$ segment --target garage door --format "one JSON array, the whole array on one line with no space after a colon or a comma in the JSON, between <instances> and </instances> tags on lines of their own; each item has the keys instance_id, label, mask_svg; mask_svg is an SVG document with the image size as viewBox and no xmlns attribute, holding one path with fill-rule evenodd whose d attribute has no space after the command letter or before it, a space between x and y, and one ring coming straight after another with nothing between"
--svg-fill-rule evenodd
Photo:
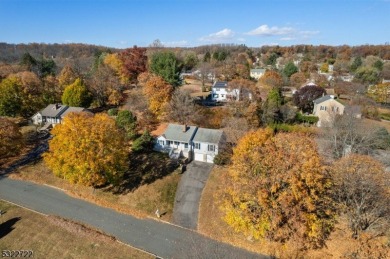
<instances>
[{"instance_id":1,"label":"garage door","mask_svg":"<svg viewBox=\"0 0 390 259\"><path fill-rule=\"evenodd\" d=\"M202 161L203 163L204 159L204 155L203 154L195 153L195 155L194 160L197 161Z\"/></svg>"},{"instance_id":2,"label":"garage door","mask_svg":"<svg viewBox=\"0 0 390 259\"><path fill-rule=\"evenodd\" d=\"M213 155L207 155L207 162L209 163L213 163L214 157Z\"/></svg>"}]
</instances>

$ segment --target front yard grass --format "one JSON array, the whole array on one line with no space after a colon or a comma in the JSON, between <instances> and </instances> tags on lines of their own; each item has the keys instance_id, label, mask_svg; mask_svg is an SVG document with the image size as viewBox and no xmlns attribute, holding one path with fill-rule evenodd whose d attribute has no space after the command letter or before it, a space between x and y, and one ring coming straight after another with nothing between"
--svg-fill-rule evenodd
<instances>
[{"instance_id":1,"label":"front yard grass","mask_svg":"<svg viewBox=\"0 0 390 259\"><path fill-rule=\"evenodd\" d=\"M131 173L127 174L122 185L118 187L109 186L104 188L98 188L86 187L72 184L65 180L57 177L48 169L42 160L36 164L27 166L10 175L11 178L20 179L31 181L41 184L45 184L62 189L69 194L75 197L87 200L102 206L111 208L121 212L133 215L139 217L154 216L154 212L158 209L163 215L162 220L171 221L176 188L181 176L176 168L165 154L154 152L148 155L144 154L137 157L133 157L131 161Z\"/></svg>"},{"instance_id":2,"label":"front yard grass","mask_svg":"<svg viewBox=\"0 0 390 259\"><path fill-rule=\"evenodd\" d=\"M36 258L139 258L154 258L153 256L115 241L115 239L100 232L83 225L52 216L44 216L0 200L0 209L5 212L0 218L0 250L29 250L33 251L32 256Z\"/></svg>"}]
</instances>

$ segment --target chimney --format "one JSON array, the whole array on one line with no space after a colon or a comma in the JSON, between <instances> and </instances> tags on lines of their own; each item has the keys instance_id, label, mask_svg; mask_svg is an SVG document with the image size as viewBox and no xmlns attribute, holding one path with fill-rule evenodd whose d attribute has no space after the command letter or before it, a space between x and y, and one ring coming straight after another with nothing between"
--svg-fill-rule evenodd
<instances>
[{"instance_id":1,"label":"chimney","mask_svg":"<svg viewBox=\"0 0 390 259\"><path fill-rule=\"evenodd\" d=\"M188 125L184 124L182 130L184 132L188 131L187 130L187 126Z\"/></svg>"},{"instance_id":2,"label":"chimney","mask_svg":"<svg viewBox=\"0 0 390 259\"><path fill-rule=\"evenodd\" d=\"M53 110L57 110L59 108L59 104L57 103L55 103L53 107Z\"/></svg>"}]
</instances>

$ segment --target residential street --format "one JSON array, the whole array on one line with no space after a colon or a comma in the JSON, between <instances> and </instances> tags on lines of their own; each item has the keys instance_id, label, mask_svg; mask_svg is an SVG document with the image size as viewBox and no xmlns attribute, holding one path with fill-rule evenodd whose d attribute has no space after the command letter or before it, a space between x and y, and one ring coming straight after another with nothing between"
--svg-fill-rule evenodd
<instances>
[{"instance_id":1,"label":"residential street","mask_svg":"<svg viewBox=\"0 0 390 259\"><path fill-rule=\"evenodd\" d=\"M56 189L23 181L9 179L4 176L0 176L0 199L18 204L22 206L42 213L55 215L81 222L96 228L100 229L108 234L115 236L118 240L149 252L163 258L267 258L269 257L254 254L238 248L209 239L195 232L172 225L160 222L150 219L137 219L131 216L119 213L113 210L105 208L71 197Z\"/></svg>"},{"instance_id":2,"label":"residential street","mask_svg":"<svg viewBox=\"0 0 390 259\"><path fill-rule=\"evenodd\" d=\"M201 195L204 187L211 171L213 164L201 162L193 161L187 165L187 169L182 176L176 193L174 208L173 213L173 221L174 223L183 227L196 230L198 221L199 205Z\"/></svg>"}]
</instances>

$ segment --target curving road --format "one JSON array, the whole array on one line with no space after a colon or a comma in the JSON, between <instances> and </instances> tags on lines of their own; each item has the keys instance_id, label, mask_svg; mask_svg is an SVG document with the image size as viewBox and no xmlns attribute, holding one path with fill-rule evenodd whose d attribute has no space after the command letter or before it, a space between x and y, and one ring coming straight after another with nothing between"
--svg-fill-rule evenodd
<instances>
[{"instance_id":1,"label":"curving road","mask_svg":"<svg viewBox=\"0 0 390 259\"><path fill-rule=\"evenodd\" d=\"M193 231L182 228L150 219L138 219L131 216L119 213L111 209L105 208L68 196L63 192L56 189L24 181L10 179L5 176L0 176L0 198L44 214L49 214L56 215L83 223L102 230L108 234L115 236L118 240L163 258L269 258L266 256L252 253L205 237Z\"/></svg>"}]
</instances>

